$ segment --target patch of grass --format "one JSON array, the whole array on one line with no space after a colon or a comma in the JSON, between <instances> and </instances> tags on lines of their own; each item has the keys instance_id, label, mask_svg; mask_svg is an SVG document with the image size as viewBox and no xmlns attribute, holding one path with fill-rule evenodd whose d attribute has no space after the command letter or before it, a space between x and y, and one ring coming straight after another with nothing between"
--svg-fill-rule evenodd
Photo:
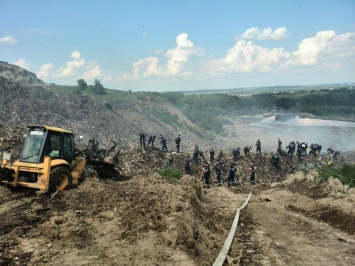
<instances>
[{"instance_id":1,"label":"patch of grass","mask_svg":"<svg viewBox=\"0 0 355 266\"><path fill-rule=\"evenodd\" d=\"M349 185L349 187L355 187L355 165L353 164L346 164L341 167L338 167L334 165L329 165L318 169L319 178L323 181L327 181L330 177L337 178L345 185Z\"/></svg>"},{"instance_id":2,"label":"patch of grass","mask_svg":"<svg viewBox=\"0 0 355 266\"><path fill-rule=\"evenodd\" d=\"M170 179L180 179L185 173L184 171L170 167L167 167L163 169L158 171L159 174L164 177Z\"/></svg>"}]
</instances>

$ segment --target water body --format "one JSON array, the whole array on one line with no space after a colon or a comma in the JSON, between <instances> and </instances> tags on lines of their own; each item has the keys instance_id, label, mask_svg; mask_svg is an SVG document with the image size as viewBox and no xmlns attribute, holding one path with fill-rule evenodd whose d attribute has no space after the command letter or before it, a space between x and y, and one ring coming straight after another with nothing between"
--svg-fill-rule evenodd
<instances>
[{"instance_id":1,"label":"water body","mask_svg":"<svg viewBox=\"0 0 355 266\"><path fill-rule=\"evenodd\" d=\"M307 142L308 144L315 143L321 144L323 147L322 151L325 152L328 147L332 146L337 150L345 152L346 151L351 151L355 150L355 122L349 122L333 120L326 120L306 118L299 118L298 116L283 122L275 121L275 115L262 120L260 123L254 123L253 125L258 127L266 135L272 134L276 138L280 137L283 142L283 147L285 148L287 144L291 141Z\"/></svg>"}]
</instances>

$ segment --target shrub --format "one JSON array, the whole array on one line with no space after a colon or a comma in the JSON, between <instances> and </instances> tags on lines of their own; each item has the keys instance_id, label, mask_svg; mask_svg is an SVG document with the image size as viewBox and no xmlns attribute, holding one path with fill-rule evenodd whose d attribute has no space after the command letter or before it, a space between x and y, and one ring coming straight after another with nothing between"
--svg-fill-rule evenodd
<instances>
[{"instance_id":1,"label":"shrub","mask_svg":"<svg viewBox=\"0 0 355 266\"><path fill-rule=\"evenodd\" d=\"M323 181L327 182L330 177L337 178L341 181L341 183L345 185L349 185L349 187L355 187L355 165L353 164L346 164L341 167L338 167L334 165L329 165L318 169L319 178Z\"/></svg>"},{"instance_id":2,"label":"shrub","mask_svg":"<svg viewBox=\"0 0 355 266\"><path fill-rule=\"evenodd\" d=\"M180 179L185 173L184 171L170 167L168 167L158 171L159 174L164 177L170 179Z\"/></svg>"}]
</instances>

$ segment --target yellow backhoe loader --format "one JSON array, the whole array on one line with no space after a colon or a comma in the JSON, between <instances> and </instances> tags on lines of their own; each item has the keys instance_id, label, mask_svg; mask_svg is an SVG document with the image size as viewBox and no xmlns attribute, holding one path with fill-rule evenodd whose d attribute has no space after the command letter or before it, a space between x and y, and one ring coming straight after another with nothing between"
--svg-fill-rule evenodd
<instances>
[{"instance_id":1,"label":"yellow backhoe loader","mask_svg":"<svg viewBox=\"0 0 355 266\"><path fill-rule=\"evenodd\" d=\"M118 158L119 154L115 149L117 145L112 141L114 145L106 150L98 150L98 142L90 139L88 147L84 150L79 150L75 149L74 138L74 134L67 130L49 126L29 125L27 136L19 159L11 164L11 154L3 153L3 159L0 165L0 184L6 184L14 187L21 186L38 189L43 192L62 190L69 184L78 184L80 178L91 176L98 179L97 170L104 169L114 169L118 164Z\"/></svg>"}]
</instances>

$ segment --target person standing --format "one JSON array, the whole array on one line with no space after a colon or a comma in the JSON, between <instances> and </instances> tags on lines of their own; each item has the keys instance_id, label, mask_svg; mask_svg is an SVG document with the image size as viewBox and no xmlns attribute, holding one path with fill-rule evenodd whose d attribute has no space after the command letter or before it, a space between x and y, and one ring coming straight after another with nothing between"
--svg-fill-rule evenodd
<instances>
[{"instance_id":1,"label":"person standing","mask_svg":"<svg viewBox=\"0 0 355 266\"><path fill-rule=\"evenodd\" d=\"M254 161L252 161L250 165L250 183L253 185L255 185L255 176L256 168L254 164Z\"/></svg>"},{"instance_id":2,"label":"person standing","mask_svg":"<svg viewBox=\"0 0 355 266\"><path fill-rule=\"evenodd\" d=\"M196 165L198 163L199 149L197 145L196 145L193 152L193 159Z\"/></svg>"},{"instance_id":3,"label":"person standing","mask_svg":"<svg viewBox=\"0 0 355 266\"><path fill-rule=\"evenodd\" d=\"M176 137L175 141L177 152L178 154L180 151L180 145L181 139L181 135L179 134L177 138Z\"/></svg>"},{"instance_id":4,"label":"person standing","mask_svg":"<svg viewBox=\"0 0 355 266\"><path fill-rule=\"evenodd\" d=\"M191 160L189 155L187 155L185 161L185 172L190 175L191 173Z\"/></svg>"},{"instance_id":5,"label":"person standing","mask_svg":"<svg viewBox=\"0 0 355 266\"><path fill-rule=\"evenodd\" d=\"M223 150L220 150L218 154L218 158L219 160L223 158L224 156Z\"/></svg>"},{"instance_id":6,"label":"person standing","mask_svg":"<svg viewBox=\"0 0 355 266\"><path fill-rule=\"evenodd\" d=\"M160 139L161 139L160 143L162 146L162 151L165 152L168 150L166 144L166 138L162 135L160 135Z\"/></svg>"},{"instance_id":7,"label":"person standing","mask_svg":"<svg viewBox=\"0 0 355 266\"><path fill-rule=\"evenodd\" d=\"M204 163L203 166L203 170L202 168L204 180L205 184L205 185L202 187L210 189L208 188L210 188L210 168L208 163Z\"/></svg>"},{"instance_id":8,"label":"person standing","mask_svg":"<svg viewBox=\"0 0 355 266\"><path fill-rule=\"evenodd\" d=\"M213 163L214 161L215 152L213 148L214 147L212 147L209 152L210 154L210 158L209 159L210 163Z\"/></svg>"},{"instance_id":9,"label":"person standing","mask_svg":"<svg viewBox=\"0 0 355 266\"><path fill-rule=\"evenodd\" d=\"M261 143L259 138L256 143L256 154L261 154Z\"/></svg>"},{"instance_id":10,"label":"person standing","mask_svg":"<svg viewBox=\"0 0 355 266\"><path fill-rule=\"evenodd\" d=\"M150 135L147 146L148 147L151 143L153 148L154 146L154 142L156 138L156 136L154 135Z\"/></svg>"},{"instance_id":11,"label":"person standing","mask_svg":"<svg viewBox=\"0 0 355 266\"><path fill-rule=\"evenodd\" d=\"M168 162L171 167L173 166L173 157L171 153L169 153L168 158Z\"/></svg>"},{"instance_id":12,"label":"person standing","mask_svg":"<svg viewBox=\"0 0 355 266\"><path fill-rule=\"evenodd\" d=\"M139 136L140 140L140 146L143 151L145 150L145 135L143 131L144 130L140 130Z\"/></svg>"},{"instance_id":13,"label":"person standing","mask_svg":"<svg viewBox=\"0 0 355 266\"><path fill-rule=\"evenodd\" d=\"M278 148L282 149L282 140L281 142L280 138L278 138Z\"/></svg>"},{"instance_id":14,"label":"person standing","mask_svg":"<svg viewBox=\"0 0 355 266\"><path fill-rule=\"evenodd\" d=\"M233 188L235 184L235 174L237 170L237 168L236 168L234 163L230 163L229 171L228 182L228 187L232 186Z\"/></svg>"},{"instance_id":15,"label":"person standing","mask_svg":"<svg viewBox=\"0 0 355 266\"><path fill-rule=\"evenodd\" d=\"M277 153L273 155L272 158L272 163L275 170L276 171L277 171L279 170L279 166L280 160L278 156L278 153Z\"/></svg>"},{"instance_id":16,"label":"person standing","mask_svg":"<svg viewBox=\"0 0 355 266\"><path fill-rule=\"evenodd\" d=\"M217 178L218 186L221 186L222 185L221 178L221 166L219 162L220 161L216 161L214 168L215 172Z\"/></svg>"},{"instance_id":17,"label":"person standing","mask_svg":"<svg viewBox=\"0 0 355 266\"><path fill-rule=\"evenodd\" d=\"M234 147L233 152L232 151L235 162L237 160L239 155L240 155L240 148L239 147L237 148Z\"/></svg>"}]
</instances>

